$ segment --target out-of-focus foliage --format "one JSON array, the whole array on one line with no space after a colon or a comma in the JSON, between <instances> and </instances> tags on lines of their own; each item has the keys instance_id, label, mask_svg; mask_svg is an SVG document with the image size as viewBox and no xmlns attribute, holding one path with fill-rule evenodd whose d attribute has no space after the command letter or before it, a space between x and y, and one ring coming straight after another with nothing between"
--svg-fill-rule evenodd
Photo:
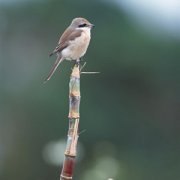
<instances>
[{"instance_id":1,"label":"out-of-focus foliage","mask_svg":"<svg viewBox=\"0 0 180 180\"><path fill-rule=\"evenodd\" d=\"M83 16L96 25L92 32L92 41L84 59L87 63L84 70L91 71L101 71L99 75L81 75L81 91L82 95L80 128L87 131L80 135L80 146L78 162L75 171L75 179L84 180L102 180L110 178L120 180L180 180L179 170L180 166L179 150L180 146L180 54L180 41L176 39L149 34L142 28L133 22L115 6L96 0L87 1L81 0L72 1L68 0L54 1L21 2L0 6L0 80L1 84L0 95L0 180L40 180L59 179L61 166L55 166L48 162L48 158L57 159L57 152L63 153L64 141L68 127L68 84L72 63L68 62L63 63L49 82L44 85L43 81L56 57L49 59L48 55L55 46L60 35L69 24L74 17ZM49 157L47 153L52 153Z\"/></svg>"}]
</instances>

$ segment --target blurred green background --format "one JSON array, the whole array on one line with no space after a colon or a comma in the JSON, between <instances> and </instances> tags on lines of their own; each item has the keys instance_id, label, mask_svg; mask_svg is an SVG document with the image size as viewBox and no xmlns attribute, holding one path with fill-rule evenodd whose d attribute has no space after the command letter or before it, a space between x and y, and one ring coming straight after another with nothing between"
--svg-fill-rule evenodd
<instances>
[{"instance_id":1,"label":"blurred green background","mask_svg":"<svg viewBox=\"0 0 180 180\"><path fill-rule=\"evenodd\" d=\"M87 130L80 135L77 162L75 170L75 179L82 180L106 180L110 178L117 180L180 180L180 174L180 61L180 16L178 9L179 2L175 0L159 0L150 2L146 1L94 0L89 1L81 0L48 0L35 1L29 0L0 0L0 80L1 84L0 93L0 180L58 180L62 164L68 126L68 86L72 63L67 61L62 64L49 82L42 84L56 57L49 58L48 54L54 49L61 34L70 23L73 18L81 16L86 18L96 26L92 31L92 41L84 59L87 63L84 71L100 71L100 74L92 75L81 75L81 108L80 131Z\"/></svg>"}]
</instances>

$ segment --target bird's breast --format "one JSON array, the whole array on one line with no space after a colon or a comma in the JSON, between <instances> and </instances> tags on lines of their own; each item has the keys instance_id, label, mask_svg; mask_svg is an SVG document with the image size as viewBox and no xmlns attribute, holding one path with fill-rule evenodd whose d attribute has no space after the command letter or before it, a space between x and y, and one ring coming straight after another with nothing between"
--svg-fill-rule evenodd
<instances>
[{"instance_id":1,"label":"bird's breast","mask_svg":"<svg viewBox=\"0 0 180 180\"><path fill-rule=\"evenodd\" d=\"M83 56L84 56L85 52L86 53L90 40L91 36L90 38L90 29L89 31L87 30L83 30L81 34L82 35L78 37L73 40L70 41L68 47L63 50L62 53L63 57L67 59L74 60L76 60Z\"/></svg>"}]
</instances>

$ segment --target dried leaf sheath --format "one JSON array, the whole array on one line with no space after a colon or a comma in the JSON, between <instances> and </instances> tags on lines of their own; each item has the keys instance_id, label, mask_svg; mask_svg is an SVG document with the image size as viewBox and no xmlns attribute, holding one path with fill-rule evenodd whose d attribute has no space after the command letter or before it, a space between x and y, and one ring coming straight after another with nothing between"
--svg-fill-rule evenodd
<instances>
[{"instance_id":1,"label":"dried leaf sheath","mask_svg":"<svg viewBox=\"0 0 180 180\"><path fill-rule=\"evenodd\" d=\"M71 78L70 76L69 89L69 128L68 133L67 144L65 152L65 157L63 167L61 174L60 180L67 180L72 179L74 166L75 164L76 151L77 147L78 137L79 115L80 95L80 76L79 65L75 65L72 71Z\"/></svg>"}]
</instances>

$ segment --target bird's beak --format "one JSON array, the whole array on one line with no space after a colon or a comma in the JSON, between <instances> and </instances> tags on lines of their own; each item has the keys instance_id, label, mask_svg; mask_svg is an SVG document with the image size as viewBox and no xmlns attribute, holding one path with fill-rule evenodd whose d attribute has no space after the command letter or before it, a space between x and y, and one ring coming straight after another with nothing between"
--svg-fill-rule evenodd
<instances>
[{"instance_id":1,"label":"bird's beak","mask_svg":"<svg viewBox=\"0 0 180 180\"><path fill-rule=\"evenodd\" d=\"M93 24L89 24L90 29L91 28L94 28L96 26Z\"/></svg>"},{"instance_id":2,"label":"bird's beak","mask_svg":"<svg viewBox=\"0 0 180 180\"><path fill-rule=\"evenodd\" d=\"M93 24L91 24L91 28L94 28L96 26Z\"/></svg>"}]
</instances>

